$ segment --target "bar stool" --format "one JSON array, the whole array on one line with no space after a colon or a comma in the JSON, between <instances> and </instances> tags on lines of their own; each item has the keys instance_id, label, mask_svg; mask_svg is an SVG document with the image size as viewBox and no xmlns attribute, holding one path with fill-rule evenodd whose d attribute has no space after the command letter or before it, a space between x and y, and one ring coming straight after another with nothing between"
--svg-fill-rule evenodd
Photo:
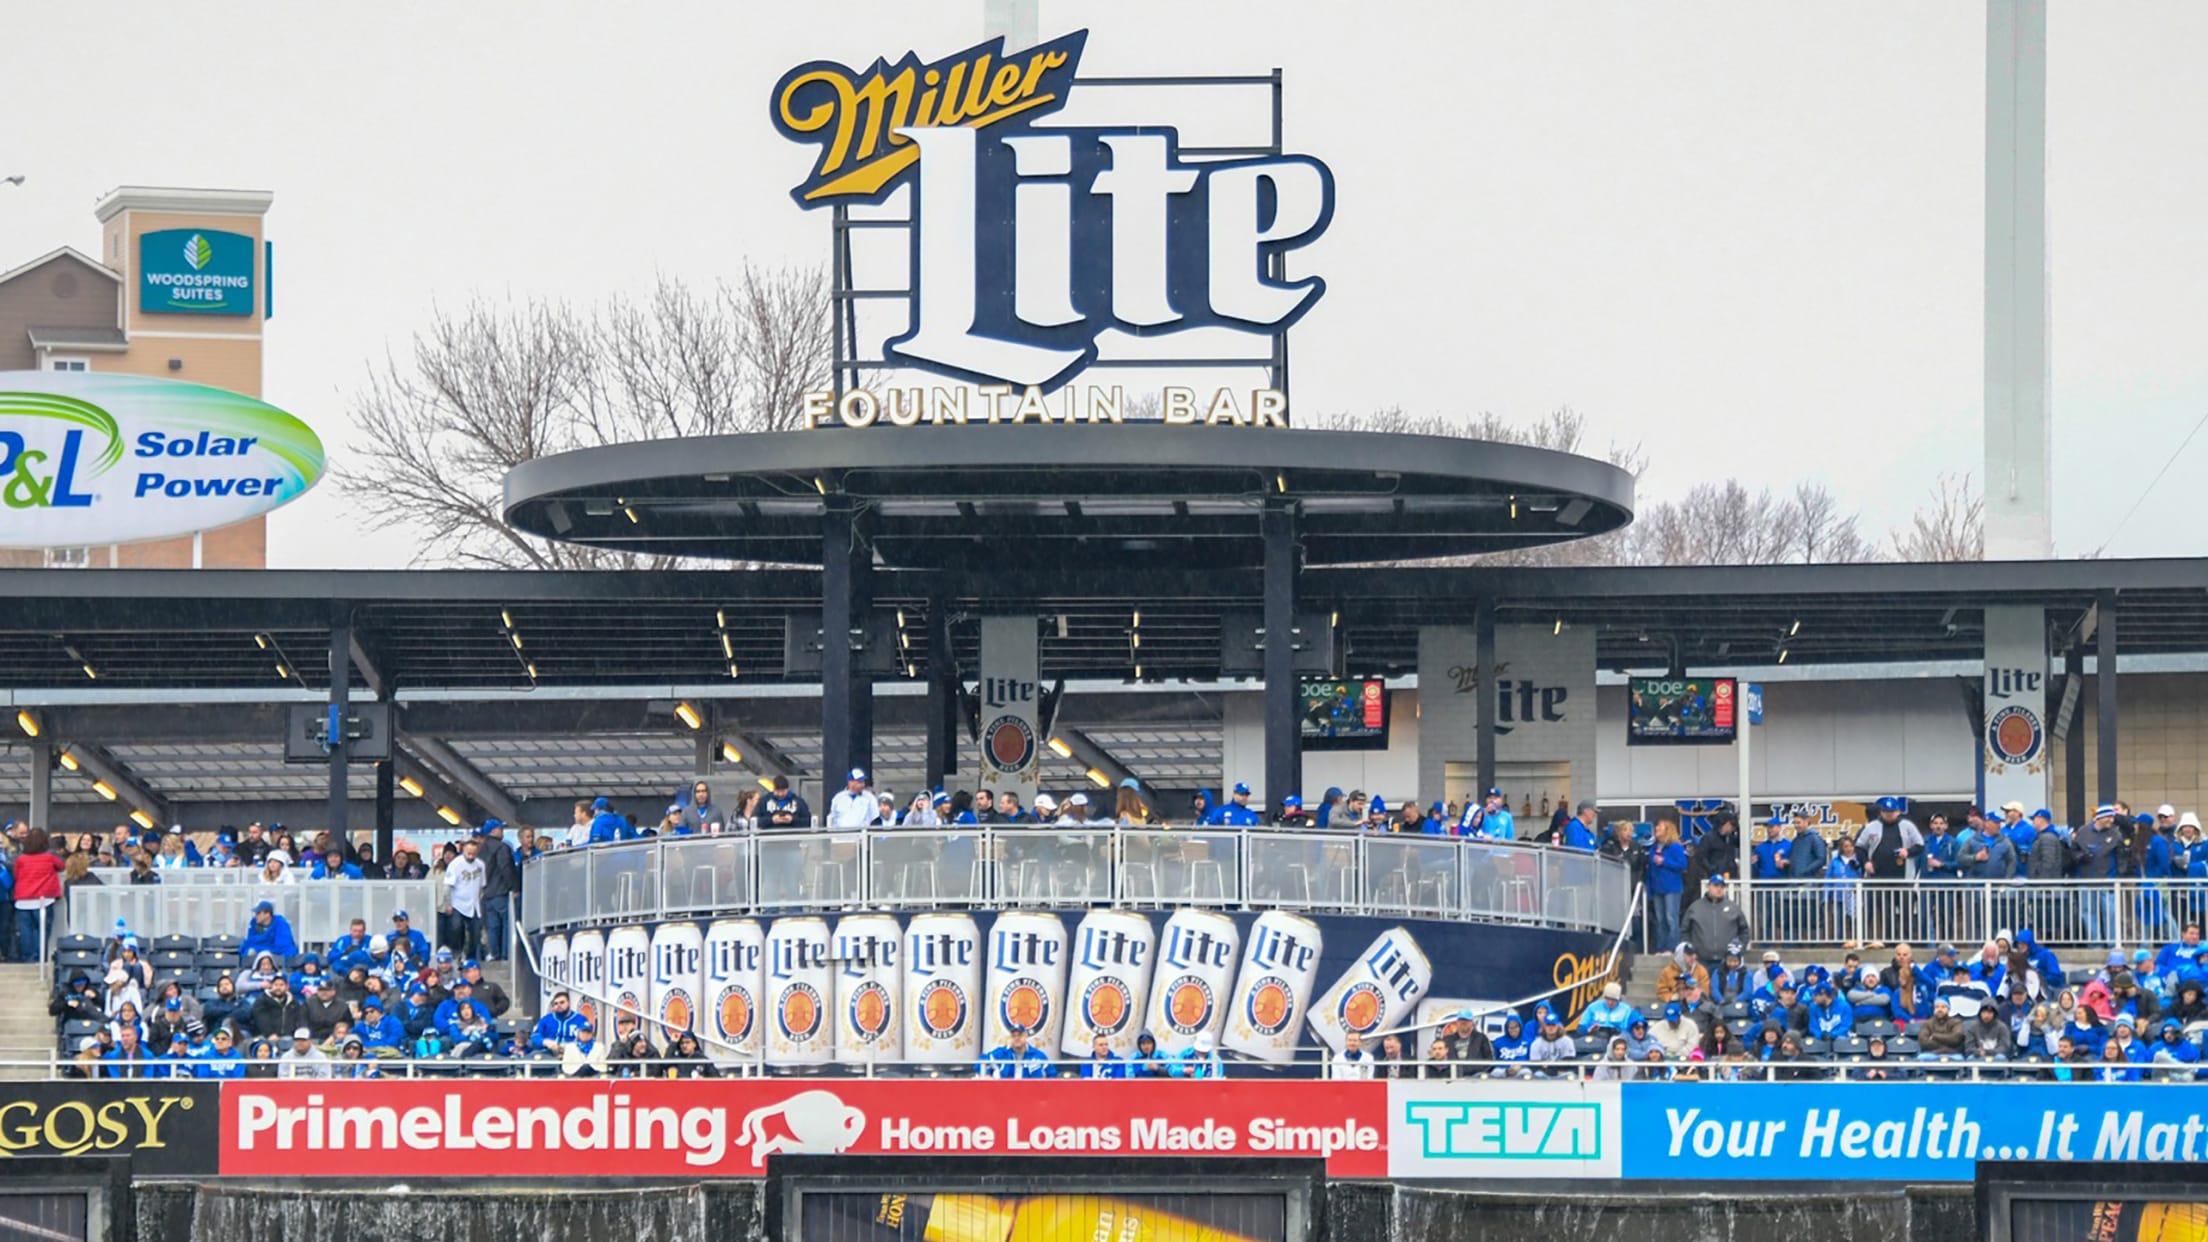
<instances>
[{"instance_id":1,"label":"bar stool","mask_svg":"<svg viewBox=\"0 0 2208 1242\"><path fill-rule=\"evenodd\" d=\"M932 905L938 901L937 872L936 865L930 861L913 861L902 864L899 869L897 900L909 901L915 898L919 885L914 883L915 874L926 883L928 902Z\"/></svg>"}]
</instances>

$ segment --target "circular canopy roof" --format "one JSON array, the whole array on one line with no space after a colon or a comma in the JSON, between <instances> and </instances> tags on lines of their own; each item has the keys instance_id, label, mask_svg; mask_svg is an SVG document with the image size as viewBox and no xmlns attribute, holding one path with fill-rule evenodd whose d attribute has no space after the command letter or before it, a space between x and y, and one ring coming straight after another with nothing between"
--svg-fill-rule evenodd
<instances>
[{"instance_id":1,"label":"circular canopy roof","mask_svg":"<svg viewBox=\"0 0 2208 1242\"><path fill-rule=\"evenodd\" d=\"M819 565L826 509L846 503L861 520L880 564L896 568L982 570L1013 566L1081 571L1107 567L1249 568L1263 564L1259 516L1270 502L1293 507L1304 565L1343 565L1502 551L1606 533L1631 521L1633 477L1606 462L1547 450L1451 437L1147 424L834 429L657 440L569 452L523 463L504 484L507 521L547 538L660 554Z\"/></svg>"}]
</instances>

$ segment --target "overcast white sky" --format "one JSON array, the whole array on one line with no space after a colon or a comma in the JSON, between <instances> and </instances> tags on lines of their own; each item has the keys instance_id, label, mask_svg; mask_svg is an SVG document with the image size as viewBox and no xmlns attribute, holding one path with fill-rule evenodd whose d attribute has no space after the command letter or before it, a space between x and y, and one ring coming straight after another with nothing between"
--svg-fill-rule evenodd
<instances>
[{"instance_id":1,"label":"overcast white sky","mask_svg":"<svg viewBox=\"0 0 2208 1242\"><path fill-rule=\"evenodd\" d=\"M1325 275L1330 293L1293 334L1296 406L1536 416L1566 404L1588 416L1597 441L1642 442L1651 460L1643 495L1672 495L1705 476L1828 481L1880 532L1904 520L1940 472L1980 468L1983 15L1980 4L1465 0L1431 4L1044 2L1043 37L1088 24L1087 73L1287 71L1289 146L1332 164L1338 213L1298 267ZM981 0L852 3L35 5L14 0L0 73L13 121L0 137L0 175L26 173L27 186L0 190L0 269L65 242L96 250L95 197L122 182L273 190L279 316L269 327L266 397L317 426L346 468L346 402L371 359L403 346L436 303L543 294L583 302L647 287L661 270L705 282L744 263L823 260L828 221L788 200L809 156L769 129L766 94L781 71L804 60L955 51L979 35ZM2057 549L2092 552L2208 406L2208 4L2069 3L2050 19ZM272 565L357 567L406 564L408 540L364 531L329 483L272 519ZM2208 466L2204 432L2107 550L2112 555L2208 554L2208 524L2185 509Z\"/></svg>"}]
</instances>

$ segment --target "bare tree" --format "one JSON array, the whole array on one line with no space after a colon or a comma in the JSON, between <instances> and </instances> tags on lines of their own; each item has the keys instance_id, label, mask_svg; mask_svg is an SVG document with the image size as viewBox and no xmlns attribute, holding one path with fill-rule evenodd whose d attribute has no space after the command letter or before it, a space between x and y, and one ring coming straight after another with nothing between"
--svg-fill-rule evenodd
<instances>
[{"instance_id":1,"label":"bare tree","mask_svg":"<svg viewBox=\"0 0 2208 1242\"><path fill-rule=\"evenodd\" d=\"M351 403L365 446L341 476L343 487L377 528L402 527L420 532L416 563L549 568L668 567L675 560L538 540L504 523L501 488L506 471L532 458L571 449L653 438L786 429L795 426L802 392L828 387L831 339L828 284L820 271L747 268L737 280L703 292L666 278L641 302L618 298L593 314L542 301L507 307L477 302L456 314L439 313L413 340L410 358L387 358Z\"/></svg>"},{"instance_id":2,"label":"bare tree","mask_svg":"<svg viewBox=\"0 0 2208 1242\"><path fill-rule=\"evenodd\" d=\"M1973 488L1971 474L1942 473L1933 487L1929 503L1916 511L1908 528L1891 536L1893 554L1898 560L1924 562L1978 561L1984 558L1984 497Z\"/></svg>"}]
</instances>

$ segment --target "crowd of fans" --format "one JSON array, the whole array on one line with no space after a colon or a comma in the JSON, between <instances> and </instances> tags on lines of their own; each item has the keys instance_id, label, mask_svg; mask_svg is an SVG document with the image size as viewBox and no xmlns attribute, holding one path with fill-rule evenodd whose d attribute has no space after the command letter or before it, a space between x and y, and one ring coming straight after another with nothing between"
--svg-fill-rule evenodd
<instances>
[{"instance_id":1,"label":"crowd of fans","mask_svg":"<svg viewBox=\"0 0 2208 1242\"><path fill-rule=\"evenodd\" d=\"M1138 786L1126 781L1108 809L1088 797L927 791L901 805L855 769L820 817L782 778L724 812L702 780L646 824L601 799L577 801L564 835L490 821L424 857L404 844L389 857L326 832L305 840L277 823L203 833L134 829L64 837L10 822L0 868L0 950L27 960L45 943L62 948L51 1009L74 1068L94 1076L378 1076L395 1059L454 1069L474 1058L524 1059L568 1075L718 1072L692 1032L647 1034L634 1014L619 1014L609 1037L562 995L532 1021L480 967L505 946L526 861L547 851L645 838L815 827L1004 825L1133 826L1155 822ZM1692 841L1673 823L1604 825L1588 801L1523 834L1499 790L1466 805L1389 806L1381 797L1332 788L1309 810L1294 796L1269 817L1252 808L1246 784L1218 800L1199 790L1188 822L1538 841L1619 858L1646 884L1651 942L1676 946L1659 969L1657 1012L1637 1013L1615 986L1576 1016L1542 1003L1530 1014L1457 1014L1437 1028L1350 1038L1322 1071L1339 1078L1475 1073L1681 1079L1824 1077L1876 1078L1953 1072L1943 1062L2006 1063L2015 1074L2085 1082L2191 1078L2208 1072L2208 947L2175 898L2148 923L2168 930L2161 949L2116 953L2090 977L2073 981L2028 928L1962 952L1947 944L1920 963L1906 943L1868 963L1851 940L1839 961L1790 968L1773 949L1745 961L1751 925L1728 891L1743 858L1736 821L1721 817ZM1757 880L1917 879L2208 878L2208 850L2193 812L2133 816L2121 802L2099 807L2090 825L2074 830L2012 802L1993 814L1931 815L1920 830L1899 798L1885 798L1861 831L1830 836L1803 813L1761 823L1746 853ZM435 944L402 911L387 930L362 926L332 946L303 946L269 901L237 935L181 946L173 936L143 942L128 930L55 942L56 909L71 884L151 884L184 867L239 868L272 885L396 878L436 878ZM1104 1046L1061 1064L1019 1031L975 1065L982 1077L1213 1077L1230 1067L1210 1046L1162 1057L1148 1035L1126 1059ZM156 971L164 953L195 969ZM2027 918L2033 907L2023 899L2003 907Z\"/></svg>"}]
</instances>

